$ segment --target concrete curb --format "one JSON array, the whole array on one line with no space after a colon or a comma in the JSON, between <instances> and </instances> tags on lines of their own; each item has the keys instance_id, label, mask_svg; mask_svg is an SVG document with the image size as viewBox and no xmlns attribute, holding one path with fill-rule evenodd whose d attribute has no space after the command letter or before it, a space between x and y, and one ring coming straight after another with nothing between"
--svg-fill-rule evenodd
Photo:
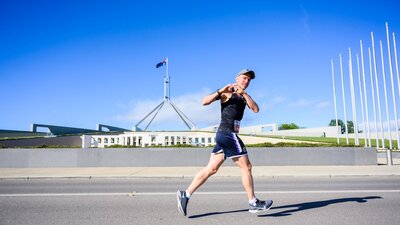
<instances>
[{"instance_id":1,"label":"concrete curb","mask_svg":"<svg viewBox=\"0 0 400 225\"><path fill-rule=\"evenodd\" d=\"M82 179L103 178L191 178L203 167L86 167L84 168L0 168L0 179L65 179L78 178ZM304 177L323 176L327 177L344 176L400 176L400 165L393 166L253 166L253 177ZM234 166L222 166L218 172L214 177L241 177L240 169Z\"/></svg>"}]
</instances>

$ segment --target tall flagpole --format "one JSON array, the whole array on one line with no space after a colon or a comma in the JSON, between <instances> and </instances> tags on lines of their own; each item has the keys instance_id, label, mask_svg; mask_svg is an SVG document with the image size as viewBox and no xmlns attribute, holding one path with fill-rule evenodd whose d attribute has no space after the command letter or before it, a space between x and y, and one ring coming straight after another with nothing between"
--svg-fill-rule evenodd
<instances>
[{"instance_id":1,"label":"tall flagpole","mask_svg":"<svg viewBox=\"0 0 400 225\"><path fill-rule=\"evenodd\" d=\"M336 125L337 137L337 141L338 145L340 143L339 136L338 119L337 105L336 96L335 84L334 67L334 63L332 58L331 60L332 72L332 76L333 92L334 101L335 117Z\"/></svg>"},{"instance_id":2,"label":"tall flagpole","mask_svg":"<svg viewBox=\"0 0 400 225\"><path fill-rule=\"evenodd\" d=\"M366 128L365 120L364 109L364 104L361 83L360 66L359 58L358 54L356 54L357 64L357 68L358 82L360 97L361 108L362 116L363 125L362 130L363 130L364 138L365 147L369 146L368 145L367 141Z\"/></svg>"},{"instance_id":3,"label":"tall flagpole","mask_svg":"<svg viewBox=\"0 0 400 225\"><path fill-rule=\"evenodd\" d=\"M397 79L398 89L399 99L400 97L400 83L399 70L398 61L397 54L396 43L395 34L394 32L392 33L393 37L394 52L395 58L396 71Z\"/></svg>"},{"instance_id":4,"label":"tall flagpole","mask_svg":"<svg viewBox=\"0 0 400 225\"><path fill-rule=\"evenodd\" d=\"M396 43L395 34L394 31L392 34L393 38L393 45L395 58L395 62L396 72L398 88L399 98L400 100L400 83L399 70L397 54ZM398 139L398 149L400 149L400 142ZM399 121L397 120L396 122L398 126Z\"/></svg>"},{"instance_id":5,"label":"tall flagpole","mask_svg":"<svg viewBox=\"0 0 400 225\"><path fill-rule=\"evenodd\" d=\"M375 134L376 144L376 148L379 148L378 128L377 121L376 105L375 100L375 90L373 78L372 60L371 52L371 48L368 48L369 61L370 75L371 92L372 98L373 114L374 118Z\"/></svg>"},{"instance_id":6,"label":"tall flagpole","mask_svg":"<svg viewBox=\"0 0 400 225\"><path fill-rule=\"evenodd\" d=\"M350 84L351 95L352 107L353 128L355 139L355 145L359 145L358 132L358 127L356 107L355 96L354 87L353 70L352 61L351 50L349 47L349 61L348 59L349 65Z\"/></svg>"},{"instance_id":7,"label":"tall flagpole","mask_svg":"<svg viewBox=\"0 0 400 225\"><path fill-rule=\"evenodd\" d=\"M345 128L346 142L347 146L349 144L348 131L346 109L346 102L345 98L344 81L343 71L342 60L342 56L340 53L340 69L341 75L342 93L343 104L344 116L344 122Z\"/></svg>"},{"instance_id":8,"label":"tall flagpole","mask_svg":"<svg viewBox=\"0 0 400 225\"><path fill-rule=\"evenodd\" d=\"M164 80L164 100L165 100L169 101L170 99L170 80L168 70L169 63L168 60L168 56L165 60L166 68L166 74Z\"/></svg>"},{"instance_id":9,"label":"tall flagpole","mask_svg":"<svg viewBox=\"0 0 400 225\"><path fill-rule=\"evenodd\" d=\"M390 47L389 32L388 24L386 21L386 29L387 39L388 55L389 65L391 82L392 96L394 112L395 121L396 135L396 136L398 147L399 150L399 144L400 140L399 135L399 128L398 123L397 110L395 92L394 81L392 65L391 51Z\"/></svg>"},{"instance_id":10,"label":"tall flagpole","mask_svg":"<svg viewBox=\"0 0 400 225\"><path fill-rule=\"evenodd\" d=\"M378 112L380 121L380 130L381 134L382 148L385 148L384 136L382 119L381 106L380 102L379 85L378 77L377 73L376 58L374 43L374 39L373 32L371 32L372 46L373 61L374 65L375 82L376 88Z\"/></svg>"},{"instance_id":11,"label":"tall flagpole","mask_svg":"<svg viewBox=\"0 0 400 225\"><path fill-rule=\"evenodd\" d=\"M366 119L368 143L369 148L370 147L372 146L371 141L370 126L369 121L368 102L366 88L365 68L364 63L364 56L363 51L362 40L360 40L360 44L361 62L362 71L363 87L363 94L365 106Z\"/></svg>"},{"instance_id":12,"label":"tall flagpole","mask_svg":"<svg viewBox=\"0 0 400 225\"><path fill-rule=\"evenodd\" d=\"M400 98L400 85L399 68L399 63L397 57L396 40L396 36L395 38L394 32L392 33L393 37L393 43L394 55L394 59L396 67L397 84L397 90L399 93L399 100ZM400 149L400 143L398 139L397 142L397 149ZM400 121L396 121L397 124Z\"/></svg>"},{"instance_id":13,"label":"tall flagpole","mask_svg":"<svg viewBox=\"0 0 400 225\"><path fill-rule=\"evenodd\" d=\"M382 67L382 73L384 90L385 104L386 112L387 126L389 137L389 149L392 149L392 142L391 133L390 122L390 118L388 106L387 90L386 85L385 70L384 59L383 54L382 41L378 42L380 43L381 59Z\"/></svg>"}]
</instances>

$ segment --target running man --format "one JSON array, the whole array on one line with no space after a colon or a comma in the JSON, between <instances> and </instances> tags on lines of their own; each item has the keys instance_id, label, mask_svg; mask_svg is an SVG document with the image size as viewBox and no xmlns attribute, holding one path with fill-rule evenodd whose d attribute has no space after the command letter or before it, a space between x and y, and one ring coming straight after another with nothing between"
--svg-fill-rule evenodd
<instances>
[{"instance_id":1,"label":"running man","mask_svg":"<svg viewBox=\"0 0 400 225\"><path fill-rule=\"evenodd\" d=\"M271 208L273 200L261 201L255 197L252 173L252 167L245 147L238 135L240 125L246 105L254 112L258 114L259 108L257 104L245 90L249 85L251 80L255 78L255 74L253 70L243 69L237 75L234 84L228 84L222 88L211 94L204 97L201 103L205 106L210 104L217 100L221 101L221 121L216 136L216 145L212 151L208 165L198 172L189 186L185 191L178 190L177 194L178 210L186 217L188 203L191 196L209 177L216 173L226 158L232 159L236 165L240 167L242 175L242 183L247 194L249 202L249 213L255 213L267 210Z\"/></svg>"}]
</instances>

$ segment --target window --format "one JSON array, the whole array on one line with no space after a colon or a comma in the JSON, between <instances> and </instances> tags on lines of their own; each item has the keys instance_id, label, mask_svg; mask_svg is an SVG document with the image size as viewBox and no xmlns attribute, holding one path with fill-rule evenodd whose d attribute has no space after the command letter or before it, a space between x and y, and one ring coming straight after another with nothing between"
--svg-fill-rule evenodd
<instances>
[{"instance_id":1,"label":"window","mask_svg":"<svg viewBox=\"0 0 400 225\"><path fill-rule=\"evenodd\" d=\"M186 144L186 137L183 137L182 140L182 144Z\"/></svg>"},{"instance_id":2,"label":"window","mask_svg":"<svg viewBox=\"0 0 400 225\"><path fill-rule=\"evenodd\" d=\"M165 136L164 146L165 144L166 146L169 145L169 137L167 136Z\"/></svg>"}]
</instances>

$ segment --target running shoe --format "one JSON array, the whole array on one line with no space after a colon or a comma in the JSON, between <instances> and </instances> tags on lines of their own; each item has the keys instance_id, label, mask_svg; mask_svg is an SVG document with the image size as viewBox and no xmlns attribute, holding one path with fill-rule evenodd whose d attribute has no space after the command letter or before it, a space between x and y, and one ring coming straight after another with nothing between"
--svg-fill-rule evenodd
<instances>
[{"instance_id":1,"label":"running shoe","mask_svg":"<svg viewBox=\"0 0 400 225\"><path fill-rule=\"evenodd\" d=\"M177 193L177 197L178 209L183 216L186 216L186 212L187 206L189 199L190 198L186 197L186 192L184 191L179 191L178 189Z\"/></svg>"},{"instance_id":2,"label":"running shoe","mask_svg":"<svg viewBox=\"0 0 400 225\"><path fill-rule=\"evenodd\" d=\"M273 203L273 201L272 200L260 201L258 198L254 204L249 204L249 212L251 213L255 213L268 210L270 209Z\"/></svg>"}]
</instances>

